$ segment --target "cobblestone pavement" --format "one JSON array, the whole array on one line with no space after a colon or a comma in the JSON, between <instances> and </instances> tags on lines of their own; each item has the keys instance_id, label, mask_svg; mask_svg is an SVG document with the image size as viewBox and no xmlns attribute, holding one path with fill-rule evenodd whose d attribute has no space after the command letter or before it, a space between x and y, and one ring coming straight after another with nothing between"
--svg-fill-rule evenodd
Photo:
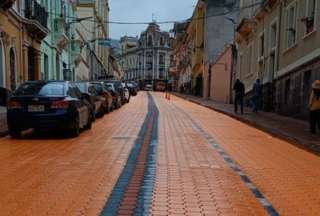
<instances>
[{"instance_id":1,"label":"cobblestone pavement","mask_svg":"<svg viewBox=\"0 0 320 216\"><path fill-rule=\"evenodd\" d=\"M93 126L92 130L83 132L79 138L72 139L54 138L35 138L31 137L20 140L12 140L7 137L0 139L0 216L7 216L33 216L52 215L56 216L99 215L103 208L126 162L147 112L147 97L142 93L129 104L97 121Z\"/></svg>"},{"instance_id":2,"label":"cobblestone pavement","mask_svg":"<svg viewBox=\"0 0 320 216\"><path fill-rule=\"evenodd\" d=\"M170 100L166 100L163 93L140 93L129 104L97 121L92 130L83 132L79 138L71 139L41 136L42 137L29 136L20 140L12 140L8 137L0 138L0 216L49 215L83 216L143 215L174 215L206 215L210 216L219 215L223 216L234 215L252 216L269 215L307 216L319 215L320 207L320 158L277 138L222 114L174 96Z\"/></svg>"},{"instance_id":3,"label":"cobblestone pavement","mask_svg":"<svg viewBox=\"0 0 320 216\"><path fill-rule=\"evenodd\" d=\"M178 96L214 110L230 116L238 120L242 121L265 131L283 139L287 140L296 145L305 149L313 152L320 155L320 133L314 135L310 134L309 126L309 122L301 120L288 117L271 112L265 112L261 111L257 114L253 113L251 108L247 107L244 108L244 115L235 114L233 104L227 104L205 99L190 95L175 93Z\"/></svg>"},{"instance_id":4,"label":"cobblestone pavement","mask_svg":"<svg viewBox=\"0 0 320 216\"><path fill-rule=\"evenodd\" d=\"M158 162L155 188L151 213L155 215L274 215L319 215L320 205L320 168L320 158L288 143L222 114L176 97L171 97L171 101L165 101L161 95L156 96L160 112L160 125ZM267 210L265 201L273 208L277 213Z\"/></svg>"}]
</instances>

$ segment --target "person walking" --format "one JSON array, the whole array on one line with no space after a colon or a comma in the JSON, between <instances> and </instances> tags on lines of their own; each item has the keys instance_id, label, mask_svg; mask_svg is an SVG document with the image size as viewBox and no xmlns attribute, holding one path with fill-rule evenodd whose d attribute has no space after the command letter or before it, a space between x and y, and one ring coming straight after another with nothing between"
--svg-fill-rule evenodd
<instances>
[{"instance_id":1,"label":"person walking","mask_svg":"<svg viewBox=\"0 0 320 216\"><path fill-rule=\"evenodd\" d=\"M240 104L241 110L241 114L243 114L243 107L244 103L243 99L244 101L245 88L244 84L238 79L237 79L234 85L233 90L235 91L235 95L234 108L235 113L237 113L238 109L238 105Z\"/></svg>"},{"instance_id":2,"label":"person walking","mask_svg":"<svg viewBox=\"0 0 320 216\"><path fill-rule=\"evenodd\" d=\"M313 134L317 133L316 132L316 127L318 126L319 131L320 129L320 80L316 80L313 84L312 86L312 90L309 103L310 115L310 132Z\"/></svg>"},{"instance_id":3,"label":"person walking","mask_svg":"<svg viewBox=\"0 0 320 216\"><path fill-rule=\"evenodd\" d=\"M253 92L252 105L253 111L254 113L258 113L259 107L260 107L261 95L261 88L260 79L257 79L253 86Z\"/></svg>"}]
</instances>

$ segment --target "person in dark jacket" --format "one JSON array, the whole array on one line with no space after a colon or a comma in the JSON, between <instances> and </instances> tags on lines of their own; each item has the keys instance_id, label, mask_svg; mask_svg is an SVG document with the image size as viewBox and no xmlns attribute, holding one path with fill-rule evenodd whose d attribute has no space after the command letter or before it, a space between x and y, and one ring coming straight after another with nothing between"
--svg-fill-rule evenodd
<instances>
[{"instance_id":1,"label":"person in dark jacket","mask_svg":"<svg viewBox=\"0 0 320 216\"><path fill-rule=\"evenodd\" d=\"M260 104L261 96L261 88L260 79L257 79L253 86L253 93L252 104L253 112L256 113L258 112Z\"/></svg>"},{"instance_id":2,"label":"person in dark jacket","mask_svg":"<svg viewBox=\"0 0 320 216\"><path fill-rule=\"evenodd\" d=\"M243 83L238 79L237 79L234 85L233 89L235 92L235 100L234 104L235 112L236 114L238 110L238 106L240 103L241 110L241 114L243 114L244 97L245 91L245 87Z\"/></svg>"},{"instance_id":3,"label":"person in dark jacket","mask_svg":"<svg viewBox=\"0 0 320 216\"><path fill-rule=\"evenodd\" d=\"M310 132L313 134L317 133L316 132L316 127L318 126L319 131L320 129L320 80L316 80L313 84L312 86L312 90L309 103L310 115Z\"/></svg>"}]
</instances>

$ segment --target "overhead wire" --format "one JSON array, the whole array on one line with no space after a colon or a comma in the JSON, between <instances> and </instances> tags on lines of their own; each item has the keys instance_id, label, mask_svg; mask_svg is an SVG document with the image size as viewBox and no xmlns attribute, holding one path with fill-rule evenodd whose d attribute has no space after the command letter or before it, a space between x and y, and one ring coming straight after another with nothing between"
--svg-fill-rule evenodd
<instances>
[{"instance_id":1,"label":"overhead wire","mask_svg":"<svg viewBox=\"0 0 320 216\"><path fill-rule=\"evenodd\" d=\"M230 10L224 12L207 15L207 16L192 18L177 20L155 21L157 22L154 23L159 24L169 24L180 23L190 21L207 19L208 18L222 16L234 13L243 10L255 7L260 5L264 2L263 1L261 1L241 7L237 7ZM99 22L93 19L93 16L91 21L90 19L83 20L80 22L87 22L102 23L109 24L128 25L141 25L150 24L150 21L137 22L119 21L101 21ZM72 16L64 16L65 18L72 19L76 21L80 17ZM52 15L61 16L61 14L48 11L47 13Z\"/></svg>"}]
</instances>

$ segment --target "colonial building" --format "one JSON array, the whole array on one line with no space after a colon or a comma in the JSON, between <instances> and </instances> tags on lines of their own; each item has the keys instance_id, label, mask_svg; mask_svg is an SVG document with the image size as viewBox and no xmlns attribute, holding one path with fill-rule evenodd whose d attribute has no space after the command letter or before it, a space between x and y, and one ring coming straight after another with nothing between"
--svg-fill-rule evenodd
<instances>
[{"instance_id":1,"label":"colonial building","mask_svg":"<svg viewBox=\"0 0 320 216\"><path fill-rule=\"evenodd\" d=\"M154 84L159 81L169 81L168 73L170 65L170 61L172 60L172 52L170 36L168 32L161 31L159 26L155 22L151 22L148 26L146 30L141 34L139 39L134 38L130 37L126 37L122 38L121 43L121 47L123 48L123 52L121 54L118 58L119 64L123 68L126 80L137 80L143 85L147 83Z\"/></svg>"},{"instance_id":2,"label":"colonial building","mask_svg":"<svg viewBox=\"0 0 320 216\"><path fill-rule=\"evenodd\" d=\"M2 0L0 3L0 86L13 90L22 82L28 80L34 80L41 79L41 42L46 37L49 32L47 25L48 14L45 8L41 6L39 2L34 0Z\"/></svg>"},{"instance_id":3,"label":"colonial building","mask_svg":"<svg viewBox=\"0 0 320 216\"><path fill-rule=\"evenodd\" d=\"M249 7L253 2L248 0L242 0L241 7L246 9L241 11L240 17L241 17L240 23L237 29L238 57L238 66L236 76L245 82L247 97L248 102L254 81L258 78L263 81L263 107L265 110L278 112L282 114L303 118L308 118L308 100L311 88L311 83L316 79L320 79L320 36L319 32L320 28L320 6L318 1L314 0L306 0L302 1L292 0L265 0L260 5L258 0L254 7Z\"/></svg>"},{"instance_id":4,"label":"colonial building","mask_svg":"<svg viewBox=\"0 0 320 216\"><path fill-rule=\"evenodd\" d=\"M92 0L78 0L77 3L77 12L76 12L78 20L76 24L76 31L74 47L75 47L76 62L75 77L76 80L82 79L86 79L95 80L104 78L108 76L109 54L109 47L101 45L100 42L109 38L109 27L108 23L109 17L109 5L108 0L100 0L96 1ZM76 50L80 50L81 54L78 56Z\"/></svg>"},{"instance_id":5,"label":"colonial building","mask_svg":"<svg viewBox=\"0 0 320 216\"><path fill-rule=\"evenodd\" d=\"M173 31L174 32L173 49L173 53L174 57L172 67L170 68L170 72L171 76L175 79L175 85L176 89L174 90L184 93L192 94L192 72L191 57L192 49L194 42L192 35L187 33L187 31L190 21L180 23L175 23Z\"/></svg>"},{"instance_id":6,"label":"colonial building","mask_svg":"<svg viewBox=\"0 0 320 216\"><path fill-rule=\"evenodd\" d=\"M187 23L177 23L174 30L175 34L175 59L176 65L175 70L177 70L176 74L179 74L178 83L179 87L195 95L207 98L211 97L211 82L215 72L212 70L211 65L217 61L221 53L224 52L225 47L233 41L238 13L237 11L238 1L216 0L217 1L199 0L196 6L192 16Z\"/></svg>"},{"instance_id":7,"label":"colonial building","mask_svg":"<svg viewBox=\"0 0 320 216\"><path fill-rule=\"evenodd\" d=\"M49 13L48 14L48 28L50 29L50 33L44 40L41 46L42 56L42 79L47 80L75 80L75 68L74 59L71 53L73 50L73 45L76 32L75 30L76 14L76 0L60 0L58 1L43 1L43 5Z\"/></svg>"}]
</instances>

